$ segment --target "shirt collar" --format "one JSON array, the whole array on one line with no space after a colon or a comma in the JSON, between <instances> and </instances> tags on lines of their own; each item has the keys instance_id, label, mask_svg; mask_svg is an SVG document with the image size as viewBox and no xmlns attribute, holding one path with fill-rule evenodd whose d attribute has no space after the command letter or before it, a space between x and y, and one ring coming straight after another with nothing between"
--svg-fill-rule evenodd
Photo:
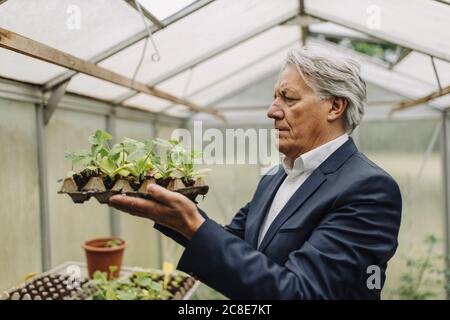
<instances>
[{"instance_id":1,"label":"shirt collar","mask_svg":"<svg viewBox=\"0 0 450 320\"><path fill-rule=\"evenodd\" d=\"M311 171L315 170L324 161L335 151L348 140L349 137L348 134L343 134L337 138L326 143L318 147L303 154L296 159L291 169L287 164L286 158L283 154L282 159L282 164L284 169L286 173L289 177L294 177L304 172Z\"/></svg>"}]
</instances>

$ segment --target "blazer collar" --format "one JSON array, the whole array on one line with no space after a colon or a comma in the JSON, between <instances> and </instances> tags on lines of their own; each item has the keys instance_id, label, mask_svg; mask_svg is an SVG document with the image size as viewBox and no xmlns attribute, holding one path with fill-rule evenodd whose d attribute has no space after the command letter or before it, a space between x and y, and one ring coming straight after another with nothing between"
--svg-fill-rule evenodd
<instances>
[{"instance_id":1,"label":"blazer collar","mask_svg":"<svg viewBox=\"0 0 450 320\"><path fill-rule=\"evenodd\" d=\"M261 187L263 191L262 196L257 199L253 199L251 210L254 214L249 215L247 223L247 229L245 233L245 240L251 244L255 248L257 248L259 230L261 226L265 216L269 209L278 189L286 177L287 176L281 165L279 165L270 170L270 171L274 170L276 172L272 172L272 177L267 177L266 180L267 185L262 185Z\"/></svg>"},{"instance_id":2,"label":"blazer collar","mask_svg":"<svg viewBox=\"0 0 450 320\"><path fill-rule=\"evenodd\" d=\"M358 151L358 150L352 138L350 136L349 139L340 147L323 162L318 168L325 174L333 173L340 168L349 157Z\"/></svg>"},{"instance_id":3,"label":"blazer collar","mask_svg":"<svg viewBox=\"0 0 450 320\"><path fill-rule=\"evenodd\" d=\"M350 138L323 162L306 180L297 190L289 200L284 207L271 224L260 245L257 250L264 251L279 229L283 225L285 221L298 211L299 207L327 180L326 175L339 169L349 157L358 151L352 139ZM281 183L286 175L277 173L271 185L269 186L270 190L266 193L268 197L258 203L257 208L259 212L257 222L253 228L251 235L251 244L256 247L260 227L263 220L268 211L270 205Z\"/></svg>"}]
</instances>

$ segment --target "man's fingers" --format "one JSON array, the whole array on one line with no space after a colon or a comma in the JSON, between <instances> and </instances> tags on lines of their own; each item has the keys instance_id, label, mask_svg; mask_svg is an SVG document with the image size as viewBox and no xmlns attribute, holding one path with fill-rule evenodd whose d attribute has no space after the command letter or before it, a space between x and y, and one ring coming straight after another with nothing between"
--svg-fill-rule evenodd
<instances>
[{"instance_id":1,"label":"man's fingers","mask_svg":"<svg viewBox=\"0 0 450 320\"><path fill-rule=\"evenodd\" d=\"M178 202L178 194L174 192L172 192L156 184L150 184L147 188L147 193L154 199L158 202L168 206L172 206L174 203Z\"/></svg>"},{"instance_id":2,"label":"man's fingers","mask_svg":"<svg viewBox=\"0 0 450 320\"><path fill-rule=\"evenodd\" d=\"M153 201L134 197L119 195L113 195L109 201L109 205L117 209L131 214L149 218L153 219L160 211L161 205Z\"/></svg>"}]
</instances>

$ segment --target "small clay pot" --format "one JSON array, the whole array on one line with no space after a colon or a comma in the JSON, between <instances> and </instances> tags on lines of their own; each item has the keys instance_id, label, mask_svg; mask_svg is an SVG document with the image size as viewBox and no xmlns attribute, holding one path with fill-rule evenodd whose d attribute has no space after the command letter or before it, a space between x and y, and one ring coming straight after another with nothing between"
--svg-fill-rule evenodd
<instances>
[{"instance_id":1,"label":"small clay pot","mask_svg":"<svg viewBox=\"0 0 450 320\"><path fill-rule=\"evenodd\" d=\"M123 254L127 244L124 240L120 239L122 242L119 246L111 247L106 247L106 244L109 240L118 239L114 237L106 237L102 238L97 238L86 241L83 245L86 255L88 271L89 277L92 278L95 271L107 272L109 279L118 277L120 273L120 269L122 265L123 258ZM111 274L109 269L111 265L117 267L117 270Z\"/></svg>"}]
</instances>

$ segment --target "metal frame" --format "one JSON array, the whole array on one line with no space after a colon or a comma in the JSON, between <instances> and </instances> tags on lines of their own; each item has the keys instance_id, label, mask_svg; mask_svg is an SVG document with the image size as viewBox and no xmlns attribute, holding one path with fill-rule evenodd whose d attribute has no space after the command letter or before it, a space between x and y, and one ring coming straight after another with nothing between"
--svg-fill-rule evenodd
<instances>
[{"instance_id":1,"label":"metal frame","mask_svg":"<svg viewBox=\"0 0 450 320\"><path fill-rule=\"evenodd\" d=\"M403 48L406 50L398 57L397 61L396 61L389 66L389 69L393 70L396 66L412 52L413 52L412 50L408 48Z\"/></svg>"},{"instance_id":2,"label":"metal frame","mask_svg":"<svg viewBox=\"0 0 450 320\"><path fill-rule=\"evenodd\" d=\"M106 50L96 55L87 61L95 64L99 63L117 53L148 37L147 29L143 29L143 30ZM174 23L192 13L214 1L215 0L199 0L194 3L162 21L160 27L153 25L150 28L152 35L162 30L173 23ZM78 73L74 71L69 71L60 74L49 80L43 85L43 89L46 91L51 89L70 79Z\"/></svg>"},{"instance_id":3,"label":"metal frame","mask_svg":"<svg viewBox=\"0 0 450 320\"><path fill-rule=\"evenodd\" d=\"M448 110L445 110L442 114L443 120L442 157L443 169L444 177L443 175L444 183L444 229L445 241L444 245L445 251L445 262L446 270L450 270L450 119ZM450 289L447 285L446 289L447 299L450 299ZM450 283L450 274L446 273L446 283Z\"/></svg>"},{"instance_id":4,"label":"metal frame","mask_svg":"<svg viewBox=\"0 0 450 320\"><path fill-rule=\"evenodd\" d=\"M44 109L44 124L47 125L54 112L57 108L66 91L69 81L63 83L57 87L53 90L49 99Z\"/></svg>"},{"instance_id":5,"label":"metal frame","mask_svg":"<svg viewBox=\"0 0 450 320\"><path fill-rule=\"evenodd\" d=\"M197 57L185 64L167 73L146 84L148 85L155 86L171 78L196 66L197 65L215 57L220 54L233 48L265 32L272 28L285 23L297 17L298 13L297 11L292 11L291 13L278 19L275 19L265 25L259 26L253 30L219 47L212 50L204 55ZM112 103L122 103L138 94L131 90L130 92L122 95L114 99Z\"/></svg>"},{"instance_id":6,"label":"metal frame","mask_svg":"<svg viewBox=\"0 0 450 320\"><path fill-rule=\"evenodd\" d=\"M233 96L246 90L258 83L268 79L269 78L277 74L278 69L277 71L272 70L272 71L266 73L262 76L260 78L256 79L237 89L227 93L224 95L213 100L214 101L209 102L209 104L216 104L222 101L226 100L232 96ZM226 108L222 108L219 110L223 110L226 111Z\"/></svg>"},{"instance_id":7,"label":"metal frame","mask_svg":"<svg viewBox=\"0 0 450 320\"><path fill-rule=\"evenodd\" d=\"M4 48L48 63L69 69L127 88L179 104L185 105L189 109L193 111L209 113L217 117L223 118L218 112L210 108L205 108L185 99L180 98L169 93L163 91L122 75L110 70L49 46L37 41L33 40L11 31L0 27L0 48Z\"/></svg>"},{"instance_id":8,"label":"metal frame","mask_svg":"<svg viewBox=\"0 0 450 320\"><path fill-rule=\"evenodd\" d=\"M36 119L38 162L39 190L39 197L40 229L41 251L41 256L42 270L48 270L51 266L51 241L50 218L49 211L48 188L47 161L47 154L45 134L44 113L44 104L35 104L36 114Z\"/></svg>"},{"instance_id":9,"label":"metal frame","mask_svg":"<svg viewBox=\"0 0 450 320\"><path fill-rule=\"evenodd\" d=\"M113 105L107 101L73 93L66 93L59 103L58 108L66 110L70 110L106 116L114 109L118 118L141 121L144 119L151 121L158 115L159 120L167 124L177 124L181 123L180 118L160 114L134 107L123 105ZM32 103L45 104L46 99L42 90L37 85L20 82L16 80L11 80L0 77L0 98Z\"/></svg>"},{"instance_id":10,"label":"metal frame","mask_svg":"<svg viewBox=\"0 0 450 320\"><path fill-rule=\"evenodd\" d=\"M145 17L149 20L159 29L163 27L164 26L162 22L158 19L142 5L141 4L141 8L143 13ZM138 9L136 6L136 2L134 2L139 0L124 0L127 4L131 6L133 9L138 10Z\"/></svg>"},{"instance_id":11,"label":"metal frame","mask_svg":"<svg viewBox=\"0 0 450 320\"><path fill-rule=\"evenodd\" d=\"M232 77L245 71L249 68L270 57L274 54L279 51L290 47L296 44L302 37L299 39L297 39L287 44L273 50L267 53L255 60L247 64L238 70L224 76L198 89L186 96L186 98L192 97L199 93L204 91L215 85L227 80ZM162 109L163 113L177 104L172 104ZM215 110L219 110L217 107ZM212 103L207 103L210 104Z\"/></svg>"},{"instance_id":12,"label":"metal frame","mask_svg":"<svg viewBox=\"0 0 450 320\"><path fill-rule=\"evenodd\" d=\"M450 5L450 3L444 0L432 0L446 5Z\"/></svg>"},{"instance_id":13,"label":"metal frame","mask_svg":"<svg viewBox=\"0 0 450 320\"><path fill-rule=\"evenodd\" d=\"M302 40L302 45L305 46L306 44L306 40L308 36L309 32L309 28L306 24L306 26L301 26L301 33L302 37L301 42ZM305 7L304 0L299 0L299 13L300 17L305 16Z\"/></svg>"},{"instance_id":14,"label":"metal frame","mask_svg":"<svg viewBox=\"0 0 450 320\"><path fill-rule=\"evenodd\" d=\"M363 33L378 39L400 45L400 46L431 56L439 58L445 61L450 62L450 56L425 48L421 48L413 43L384 34L381 34L378 32L362 28L348 21L325 14L322 12L309 11L307 4L305 7L305 13L315 18L334 23L341 26Z\"/></svg>"}]
</instances>

